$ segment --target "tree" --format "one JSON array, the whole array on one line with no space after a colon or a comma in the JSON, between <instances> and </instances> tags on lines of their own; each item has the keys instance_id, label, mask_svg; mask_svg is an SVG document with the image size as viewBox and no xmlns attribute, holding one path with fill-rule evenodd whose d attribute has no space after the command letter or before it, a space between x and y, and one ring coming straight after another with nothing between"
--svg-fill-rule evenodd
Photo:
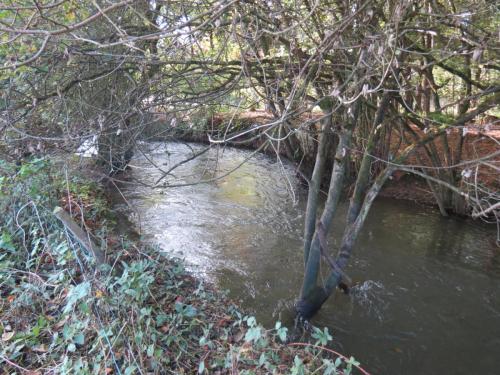
<instances>
[{"instance_id":1,"label":"tree","mask_svg":"<svg viewBox=\"0 0 500 375\"><path fill-rule=\"evenodd\" d=\"M213 143L239 140L243 134L262 139L262 146L293 156L299 147L298 132L310 132L319 120L315 161L310 180L304 235L304 279L297 313L309 319L342 280L346 281L345 268L374 199L396 169L426 178L442 213L472 211L478 216L498 213L498 193L473 186L475 194L468 192L462 174L472 168L492 168L489 160L498 156L498 152L463 162L463 146L468 126L493 108L500 100L499 68L494 27L498 24L493 3L486 1L451 1L445 4L433 1L281 0L215 1L201 0L185 3L166 1L123 1L109 5L105 2L77 6L71 2L37 4L13 2L2 7L0 27L5 43L0 51L6 62L2 73L4 128L20 139L80 144L85 137L98 136L100 159L110 174L125 167L136 139L147 131L155 112L177 113L221 106L243 108L258 104L267 107L275 118L257 129L230 134L226 131ZM328 253L326 240L347 182L353 184L343 237L336 258ZM320 187L329 173L327 201L321 213L318 206ZM325 283L318 283L323 258L329 269ZM421 169L409 163L410 157L421 161ZM305 114L315 111L321 114L305 121Z\"/></svg>"},{"instance_id":2,"label":"tree","mask_svg":"<svg viewBox=\"0 0 500 375\"><path fill-rule=\"evenodd\" d=\"M207 64L201 59L196 61L188 58L195 55L192 44L203 30L212 28L211 22L222 14L226 7L210 1L192 2L188 4L173 4L169 1L126 1L113 3L99 2L80 4L70 2L54 3L11 2L1 7L0 28L4 42L0 52L5 62L1 70L3 129L10 145L16 140L20 154L56 144L72 150L87 140L96 139L99 146L99 161L109 175L123 169L130 158L136 139L152 123L152 112L159 108L169 111L189 110L203 100L205 105L234 85L235 72L216 72L207 78ZM193 81L202 78L210 84L194 86Z\"/></svg>"},{"instance_id":3,"label":"tree","mask_svg":"<svg viewBox=\"0 0 500 375\"><path fill-rule=\"evenodd\" d=\"M264 3L252 2L239 6L241 27L236 35L237 43L245 48L242 52L242 61L248 78L255 81L256 93L269 102L276 119L265 132L293 147L290 121L318 105L323 113L315 164L310 183L304 235L304 255L305 271L300 300L297 305L298 313L305 318L311 317L346 275L344 271L358 235L374 200L384 184L394 171L399 169L418 174L430 182L443 215L450 209L452 196L457 208L465 196L473 206L479 206L480 202L458 188L464 126L496 105L499 100L498 74L484 84L471 78L471 61L482 55L481 69L497 70L494 60L494 37L485 26L495 23L493 18L482 18L481 24L473 22L490 9L487 2L474 3L462 2L447 7L431 2L417 3L409 1L385 2L355 2L327 1L314 3L273 1ZM347 169L355 159L359 161L340 248L335 259L327 254L325 237L331 227L346 179ZM439 69L441 74L461 78L465 89L447 100L456 102L457 110L443 116L435 73ZM327 200L322 213L318 212L318 195L329 151L334 153ZM431 176L404 164L420 147L424 149L432 163ZM408 146L390 151L386 135L398 132ZM322 256L331 269L324 285L318 285ZM459 140L453 156L447 139L457 133ZM438 139L443 140L445 154L440 156L435 144ZM331 131L338 137L336 144L328 141ZM380 160L384 164L373 174L373 168ZM469 111L472 100L478 105ZM415 94L414 105L407 103ZM493 204L498 196L491 196ZM289 131L283 136L283 128ZM431 98L434 108L431 113Z\"/></svg>"}]
</instances>

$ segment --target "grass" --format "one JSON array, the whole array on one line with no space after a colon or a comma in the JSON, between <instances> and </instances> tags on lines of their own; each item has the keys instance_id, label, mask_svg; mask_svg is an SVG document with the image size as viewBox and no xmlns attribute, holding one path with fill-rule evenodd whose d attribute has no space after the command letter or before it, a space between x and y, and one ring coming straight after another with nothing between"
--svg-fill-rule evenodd
<instances>
[{"instance_id":1,"label":"grass","mask_svg":"<svg viewBox=\"0 0 500 375\"><path fill-rule=\"evenodd\" d=\"M66 176L62 168L45 159L35 159L19 165L1 161L0 166L0 343L0 374L302 374L349 374L360 365L352 358L346 358L325 347L332 338L328 331L314 328L307 343L289 343L288 330L278 322L273 329L266 330L251 316L247 316L224 295L187 273L181 261L167 257L156 249L115 233L112 213L101 189L73 171ZM106 251L108 263L98 267L91 256L70 236L52 214L54 206L63 206L81 226L94 235L94 240Z\"/></svg>"}]
</instances>

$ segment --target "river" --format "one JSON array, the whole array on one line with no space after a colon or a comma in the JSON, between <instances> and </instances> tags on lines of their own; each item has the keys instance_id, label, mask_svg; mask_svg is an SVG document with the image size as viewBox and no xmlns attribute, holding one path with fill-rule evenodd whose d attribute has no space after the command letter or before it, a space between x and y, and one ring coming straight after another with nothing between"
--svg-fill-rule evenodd
<instances>
[{"instance_id":1,"label":"river","mask_svg":"<svg viewBox=\"0 0 500 375\"><path fill-rule=\"evenodd\" d=\"M496 228L475 221L441 218L435 209L388 199L377 199L358 240L347 272L356 283L350 296L336 292L312 320L312 325L328 327L334 338L333 346L347 355L352 355L374 374L500 374L500 249L495 245ZM252 155L252 151L230 148L213 150L173 171L174 176L164 179L168 183L185 183L189 186L153 189L137 184L124 184L122 192L133 208L130 217L145 238L159 245L160 249L183 258L194 273L228 291L230 296L267 327L279 319L291 325L291 309L300 289L303 268L302 247L303 223L307 193L296 178L292 165L260 154L255 155L233 173L209 183L188 185L202 179L212 179L234 168ZM133 159L130 178L145 183L155 182L162 175L150 162L165 170L206 146L192 144L170 143L166 145L151 143L140 147L148 150ZM329 243L333 252L338 246L346 204L342 204Z\"/></svg>"}]
</instances>

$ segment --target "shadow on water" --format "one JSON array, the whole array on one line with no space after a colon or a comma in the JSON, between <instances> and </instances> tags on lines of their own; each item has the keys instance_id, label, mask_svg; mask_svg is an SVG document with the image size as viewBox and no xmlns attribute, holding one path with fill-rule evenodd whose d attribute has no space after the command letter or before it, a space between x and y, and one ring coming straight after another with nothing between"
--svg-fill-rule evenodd
<instances>
[{"instance_id":1,"label":"shadow on water","mask_svg":"<svg viewBox=\"0 0 500 375\"><path fill-rule=\"evenodd\" d=\"M498 374L500 344L500 251L495 244L496 229L471 221L442 218L432 209L380 198L374 205L362 234L357 242L354 256L347 271L357 283L349 297L337 292L325 305L313 320L313 325L329 327L335 338L334 346L348 355L353 355L375 374ZM302 231L306 194L295 179L292 167L285 165L285 174L277 161L258 154L234 173L212 183L153 191L141 186L125 187L123 193L137 211L130 216L133 222L140 223L144 236L160 245L163 250L185 258L192 270L222 288L229 290L230 296L247 310L253 312L264 325L271 326L279 319L288 324L293 324L292 308L302 280ZM242 150L226 149L222 158L213 151L175 171L176 181L194 182L229 170L243 161L251 153ZM158 145L149 143L151 156L157 164L171 166L190 154L190 148L180 144ZM149 166L146 159L138 158L132 162L132 176L147 183L158 179L159 173ZM342 232L342 222L336 221L329 242L333 252ZM290 185L297 199L291 198Z\"/></svg>"}]
</instances>

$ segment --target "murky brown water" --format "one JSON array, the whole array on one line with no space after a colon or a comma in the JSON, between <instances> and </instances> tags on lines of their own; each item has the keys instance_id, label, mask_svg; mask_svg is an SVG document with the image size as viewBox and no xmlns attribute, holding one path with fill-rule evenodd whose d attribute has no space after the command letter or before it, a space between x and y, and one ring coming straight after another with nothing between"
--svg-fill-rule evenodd
<instances>
[{"instance_id":1,"label":"murky brown water","mask_svg":"<svg viewBox=\"0 0 500 375\"><path fill-rule=\"evenodd\" d=\"M313 325L329 327L336 340L334 345L347 355L353 355L374 374L500 374L500 249L495 246L496 229L475 222L441 218L434 210L398 201L380 199L375 203L356 248L348 272L359 283L350 296L339 294L332 297L312 321ZM290 323L290 310L298 293L302 279L302 232L306 193L295 178L291 165L282 166L275 160L258 154L235 172L213 183L158 190L137 186L125 188L124 194L136 210L131 219L139 224L143 235L157 243L164 250L185 258L191 269L224 289L248 311L253 312L261 323L270 326L277 318ZM192 182L213 176L214 169L220 174L234 167L250 155L250 151L228 149L210 152L175 171L176 181ZM158 144L149 144L148 156L165 169L191 154L190 148L199 149L204 146L171 143L165 147ZM138 156L133 162L132 176L144 182L156 181L159 174L144 157ZM337 221L330 243L333 249L338 245L342 226Z\"/></svg>"}]
</instances>

